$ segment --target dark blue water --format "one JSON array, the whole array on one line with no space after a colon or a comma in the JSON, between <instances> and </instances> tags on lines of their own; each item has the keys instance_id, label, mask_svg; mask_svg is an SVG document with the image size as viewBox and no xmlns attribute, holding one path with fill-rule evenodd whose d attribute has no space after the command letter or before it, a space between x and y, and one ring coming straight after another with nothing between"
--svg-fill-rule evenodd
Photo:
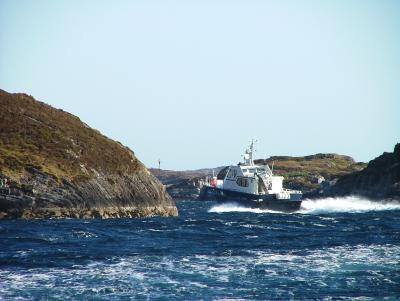
<instances>
[{"instance_id":1,"label":"dark blue water","mask_svg":"<svg viewBox=\"0 0 400 301\"><path fill-rule=\"evenodd\" d=\"M103 220L25 220L0 221L0 299L8 300L69 300L172 300L223 300L354 299L367 300L387 298L395 299L400 296L400 205L379 205L363 200L349 198L340 200L329 199L316 202L306 201L301 213L287 214L239 208L233 205L219 206L211 202L206 203L183 201L178 203L180 214L179 218L162 218Z\"/></svg>"}]
</instances>

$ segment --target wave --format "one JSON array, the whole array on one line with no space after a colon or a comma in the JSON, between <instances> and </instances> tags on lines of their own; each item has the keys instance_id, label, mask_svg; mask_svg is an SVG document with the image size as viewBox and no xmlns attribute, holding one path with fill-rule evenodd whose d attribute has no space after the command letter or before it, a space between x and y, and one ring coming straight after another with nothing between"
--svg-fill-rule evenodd
<instances>
[{"instance_id":1,"label":"wave","mask_svg":"<svg viewBox=\"0 0 400 301\"><path fill-rule=\"evenodd\" d=\"M244 212L263 213L275 213L276 211L260 209L258 208L251 208L242 206L236 203L232 202L233 203L225 203L213 206L213 207L208 210L208 212L215 213L236 212Z\"/></svg>"},{"instance_id":2,"label":"wave","mask_svg":"<svg viewBox=\"0 0 400 301\"><path fill-rule=\"evenodd\" d=\"M313 200L305 199L302 203L299 213L313 214L330 213L339 213L343 212L354 213L360 213L372 211L399 210L400 208L400 202L395 202L373 201L363 198L355 196L349 196L347 197L328 198L324 198Z\"/></svg>"},{"instance_id":3,"label":"wave","mask_svg":"<svg viewBox=\"0 0 400 301\"><path fill-rule=\"evenodd\" d=\"M372 211L400 210L400 202L393 202L373 201L355 196L347 196L349 197L328 198L324 198L312 200L308 199L303 200L300 210L293 213L302 214L314 214L337 213L360 213ZM215 213L238 212L267 213L283 213L276 211L245 207L233 202L231 203L227 203L216 205L210 208L207 212Z\"/></svg>"}]
</instances>

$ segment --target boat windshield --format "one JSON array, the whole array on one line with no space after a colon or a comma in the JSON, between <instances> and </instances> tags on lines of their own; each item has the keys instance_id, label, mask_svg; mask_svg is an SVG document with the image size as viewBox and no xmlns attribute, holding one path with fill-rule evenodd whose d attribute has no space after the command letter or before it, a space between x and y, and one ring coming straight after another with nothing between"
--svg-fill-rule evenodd
<instances>
[{"instance_id":1,"label":"boat windshield","mask_svg":"<svg viewBox=\"0 0 400 301\"><path fill-rule=\"evenodd\" d=\"M218 173L217 178L219 180L224 180L227 173L228 173L229 167L230 166L228 166L224 168Z\"/></svg>"},{"instance_id":2,"label":"boat windshield","mask_svg":"<svg viewBox=\"0 0 400 301\"><path fill-rule=\"evenodd\" d=\"M248 169L243 169L243 173L244 173L248 172L253 174L255 173L262 174L266 173L266 172L264 168L250 168Z\"/></svg>"}]
</instances>

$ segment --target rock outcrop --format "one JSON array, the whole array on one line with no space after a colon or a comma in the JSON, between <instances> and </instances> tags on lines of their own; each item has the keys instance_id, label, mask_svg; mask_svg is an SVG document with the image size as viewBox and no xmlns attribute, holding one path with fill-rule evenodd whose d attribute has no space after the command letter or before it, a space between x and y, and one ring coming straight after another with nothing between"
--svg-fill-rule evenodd
<instances>
[{"instance_id":1,"label":"rock outcrop","mask_svg":"<svg viewBox=\"0 0 400 301\"><path fill-rule=\"evenodd\" d=\"M221 167L217 167L213 169L186 170L184 171L177 171L158 169L149 169L165 186L167 191L173 199L178 200L194 200L198 198L201 189L205 182L207 177L211 177L213 173L216 174L223 168Z\"/></svg>"},{"instance_id":2,"label":"rock outcrop","mask_svg":"<svg viewBox=\"0 0 400 301\"><path fill-rule=\"evenodd\" d=\"M384 153L380 156L369 162L366 168L360 171L344 175L333 181L325 183L318 189L307 195L307 197L322 197L335 196L358 195L372 199L383 200L400 200L400 143L395 146L393 153Z\"/></svg>"},{"instance_id":3,"label":"rock outcrop","mask_svg":"<svg viewBox=\"0 0 400 301\"><path fill-rule=\"evenodd\" d=\"M165 190L164 186L157 180L135 156L130 149L106 137L79 120L79 118L61 110L56 109L25 94L11 94L0 90L0 218L91 218L140 217L156 215L167 216L176 216L178 212L174 202Z\"/></svg>"}]
</instances>

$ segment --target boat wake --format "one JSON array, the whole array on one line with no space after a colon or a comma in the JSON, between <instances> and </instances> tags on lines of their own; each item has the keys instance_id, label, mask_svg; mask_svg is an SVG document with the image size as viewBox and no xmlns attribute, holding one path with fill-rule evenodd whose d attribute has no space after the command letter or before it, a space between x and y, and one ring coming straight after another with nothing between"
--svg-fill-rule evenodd
<instances>
[{"instance_id":1,"label":"boat wake","mask_svg":"<svg viewBox=\"0 0 400 301\"><path fill-rule=\"evenodd\" d=\"M327 198L311 200L307 199L303 200L300 210L293 214L316 214L339 213L360 213L372 211L400 210L400 202L378 202L354 196L347 196L349 197L331 198ZM283 213L269 210L265 210L254 208L249 208L241 206L236 203L225 203L211 207L208 212L216 213L235 212L269 213Z\"/></svg>"},{"instance_id":2,"label":"boat wake","mask_svg":"<svg viewBox=\"0 0 400 301\"><path fill-rule=\"evenodd\" d=\"M276 211L257 209L259 208L252 208L240 206L239 204L233 202L231 203L225 203L214 206L210 208L208 212L215 213L235 212L244 212L263 213L273 213Z\"/></svg>"},{"instance_id":3,"label":"boat wake","mask_svg":"<svg viewBox=\"0 0 400 301\"><path fill-rule=\"evenodd\" d=\"M330 198L326 198L313 200L305 199L302 203L299 213L314 214L343 212L354 213L360 213L372 211L399 210L400 208L400 202L395 202L373 201L367 199L355 196L347 196L349 197Z\"/></svg>"}]
</instances>

